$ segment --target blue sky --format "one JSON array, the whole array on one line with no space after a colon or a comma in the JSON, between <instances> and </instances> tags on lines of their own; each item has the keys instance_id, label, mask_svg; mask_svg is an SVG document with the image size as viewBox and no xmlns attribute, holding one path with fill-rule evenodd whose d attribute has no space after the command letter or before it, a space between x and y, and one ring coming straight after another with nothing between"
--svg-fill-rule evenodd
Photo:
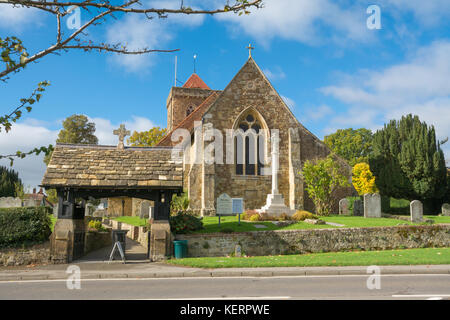
<instances>
[{"instance_id":1,"label":"blue sky","mask_svg":"<svg viewBox=\"0 0 450 320\"><path fill-rule=\"evenodd\" d=\"M390 119L397 119L408 113L417 114L428 123L435 125L440 140L450 135L450 2L446 0L423 1L413 0L350 1L312 0L265 0L265 8L246 16L229 14L212 17L176 17L148 20L139 15L117 16L117 20L108 20L102 25L89 28L89 37L95 41L122 42L132 48L181 49L175 54L152 54L141 56L123 56L111 54L88 53L77 51L48 56L11 77L7 84L0 84L1 112L6 113L18 104L19 99L30 94L40 80L49 80L51 84L40 103L17 123L9 134L0 133L0 150L2 154L54 143L63 119L75 113L88 115L96 124L100 144L115 144L116 140L111 131L123 122L132 130L146 130L155 125L166 127L166 99L174 80L174 57L178 56L178 80L185 81L193 71L193 55L197 54L197 73L212 89L223 89L245 62L248 56L247 45L251 42L255 48L253 57L300 121L320 139L340 128L368 128L375 131ZM30 55L55 43L55 23L53 16L30 9L19 9L0 5L0 37L16 35L22 39ZM45 170L41 157L31 157L16 162L14 166L27 186L39 184ZM369 30L366 25L367 6L377 4L381 10L381 30ZM199 8L221 4L221 1L185 1L186 5ZM155 7L174 7L179 1L146 1ZM444 146L446 158L450 160L450 142ZM83 24L90 16L82 11L81 18ZM67 35L70 31L63 20L63 30Z\"/></svg>"}]
</instances>

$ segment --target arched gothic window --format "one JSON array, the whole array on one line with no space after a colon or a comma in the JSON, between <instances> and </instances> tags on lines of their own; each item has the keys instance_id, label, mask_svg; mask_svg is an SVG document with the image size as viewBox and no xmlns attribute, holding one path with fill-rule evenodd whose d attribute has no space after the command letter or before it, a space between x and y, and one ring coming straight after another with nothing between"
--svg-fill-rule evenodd
<instances>
[{"instance_id":1,"label":"arched gothic window","mask_svg":"<svg viewBox=\"0 0 450 320\"><path fill-rule=\"evenodd\" d=\"M252 110L249 110L241 116L235 129L237 133L234 138L235 170L236 175L244 175L249 176L262 175L262 170L264 166L265 146L265 142L266 138L264 134L264 128L263 123L258 114Z\"/></svg>"},{"instance_id":2,"label":"arched gothic window","mask_svg":"<svg viewBox=\"0 0 450 320\"><path fill-rule=\"evenodd\" d=\"M193 112L195 108L195 107L191 105L192 106L189 106L186 110L186 116L187 116Z\"/></svg>"}]
</instances>

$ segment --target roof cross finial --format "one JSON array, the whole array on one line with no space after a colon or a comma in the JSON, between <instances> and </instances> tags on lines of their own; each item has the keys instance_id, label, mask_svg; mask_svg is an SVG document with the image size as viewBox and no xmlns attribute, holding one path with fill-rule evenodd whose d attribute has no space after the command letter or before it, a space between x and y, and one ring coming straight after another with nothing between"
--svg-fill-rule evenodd
<instances>
[{"instance_id":1,"label":"roof cross finial","mask_svg":"<svg viewBox=\"0 0 450 320\"><path fill-rule=\"evenodd\" d=\"M124 140L125 136L130 135L130 131L126 130L125 125L123 124L121 124L119 128L119 129L114 130L113 133L114 135L118 135L119 137L119 142L117 148L120 149L124 149Z\"/></svg>"},{"instance_id":2,"label":"roof cross finial","mask_svg":"<svg viewBox=\"0 0 450 320\"><path fill-rule=\"evenodd\" d=\"M252 57L252 50L255 49L255 48L251 46L251 42L248 47L246 47L249 51L249 58Z\"/></svg>"}]
</instances>

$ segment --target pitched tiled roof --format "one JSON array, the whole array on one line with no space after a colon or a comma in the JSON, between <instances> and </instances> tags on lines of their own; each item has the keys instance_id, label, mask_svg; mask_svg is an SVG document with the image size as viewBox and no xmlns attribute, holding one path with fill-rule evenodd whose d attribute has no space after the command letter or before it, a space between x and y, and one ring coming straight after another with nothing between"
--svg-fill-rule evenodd
<instances>
[{"instance_id":1,"label":"pitched tiled roof","mask_svg":"<svg viewBox=\"0 0 450 320\"><path fill-rule=\"evenodd\" d=\"M113 146L57 144L54 150L42 182L42 186L47 187L118 187L138 188L155 187L182 187L182 165L180 161L175 161L171 159L172 148L160 148L126 147L122 151Z\"/></svg>"},{"instance_id":2,"label":"pitched tiled roof","mask_svg":"<svg viewBox=\"0 0 450 320\"><path fill-rule=\"evenodd\" d=\"M192 74L182 87L187 88L193 88L210 89L206 84L196 73Z\"/></svg>"},{"instance_id":3,"label":"pitched tiled roof","mask_svg":"<svg viewBox=\"0 0 450 320\"><path fill-rule=\"evenodd\" d=\"M177 129L182 128L191 131L193 130L195 121L201 121L203 115L208 109L216 100L219 95L219 92L214 92L203 101L197 108L182 121L170 132L156 145L159 146L171 146L174 144L171 140L172 133Z\"/></svg>"}]
</instances>

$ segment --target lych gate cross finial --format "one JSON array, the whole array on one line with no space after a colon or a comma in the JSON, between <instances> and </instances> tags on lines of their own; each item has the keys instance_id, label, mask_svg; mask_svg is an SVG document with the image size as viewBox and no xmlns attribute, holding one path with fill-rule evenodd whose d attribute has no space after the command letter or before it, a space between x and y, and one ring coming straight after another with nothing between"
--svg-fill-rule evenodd
<instances>
[{"instance_id":1,"label":"lych gate cross finial","mask_svg":"<svg viewBox=\"0 0 450 320\"><path fill-rule=\"evenodd\" d=\"M123 124L121 124L119 128L119 129L114 130L113 133L114 135L118 135L119 137L119 142L117 148L120 149L124 149L124 140L125 136L130 135L130 131L126 130L125 125Z\"/></svg>"},{"instance_id":2,"label":"lych gate cross finial","mask_svg":"<svg viewBox=\"0 0 450 320\"><path fill-rule=\"evenodd\" d=\"M251 46L251 42L247 48L249 51L249 58L252 57L252 53L251 53L254 48L255 50L255 48Z\"/></svg>"}]
</instances>

